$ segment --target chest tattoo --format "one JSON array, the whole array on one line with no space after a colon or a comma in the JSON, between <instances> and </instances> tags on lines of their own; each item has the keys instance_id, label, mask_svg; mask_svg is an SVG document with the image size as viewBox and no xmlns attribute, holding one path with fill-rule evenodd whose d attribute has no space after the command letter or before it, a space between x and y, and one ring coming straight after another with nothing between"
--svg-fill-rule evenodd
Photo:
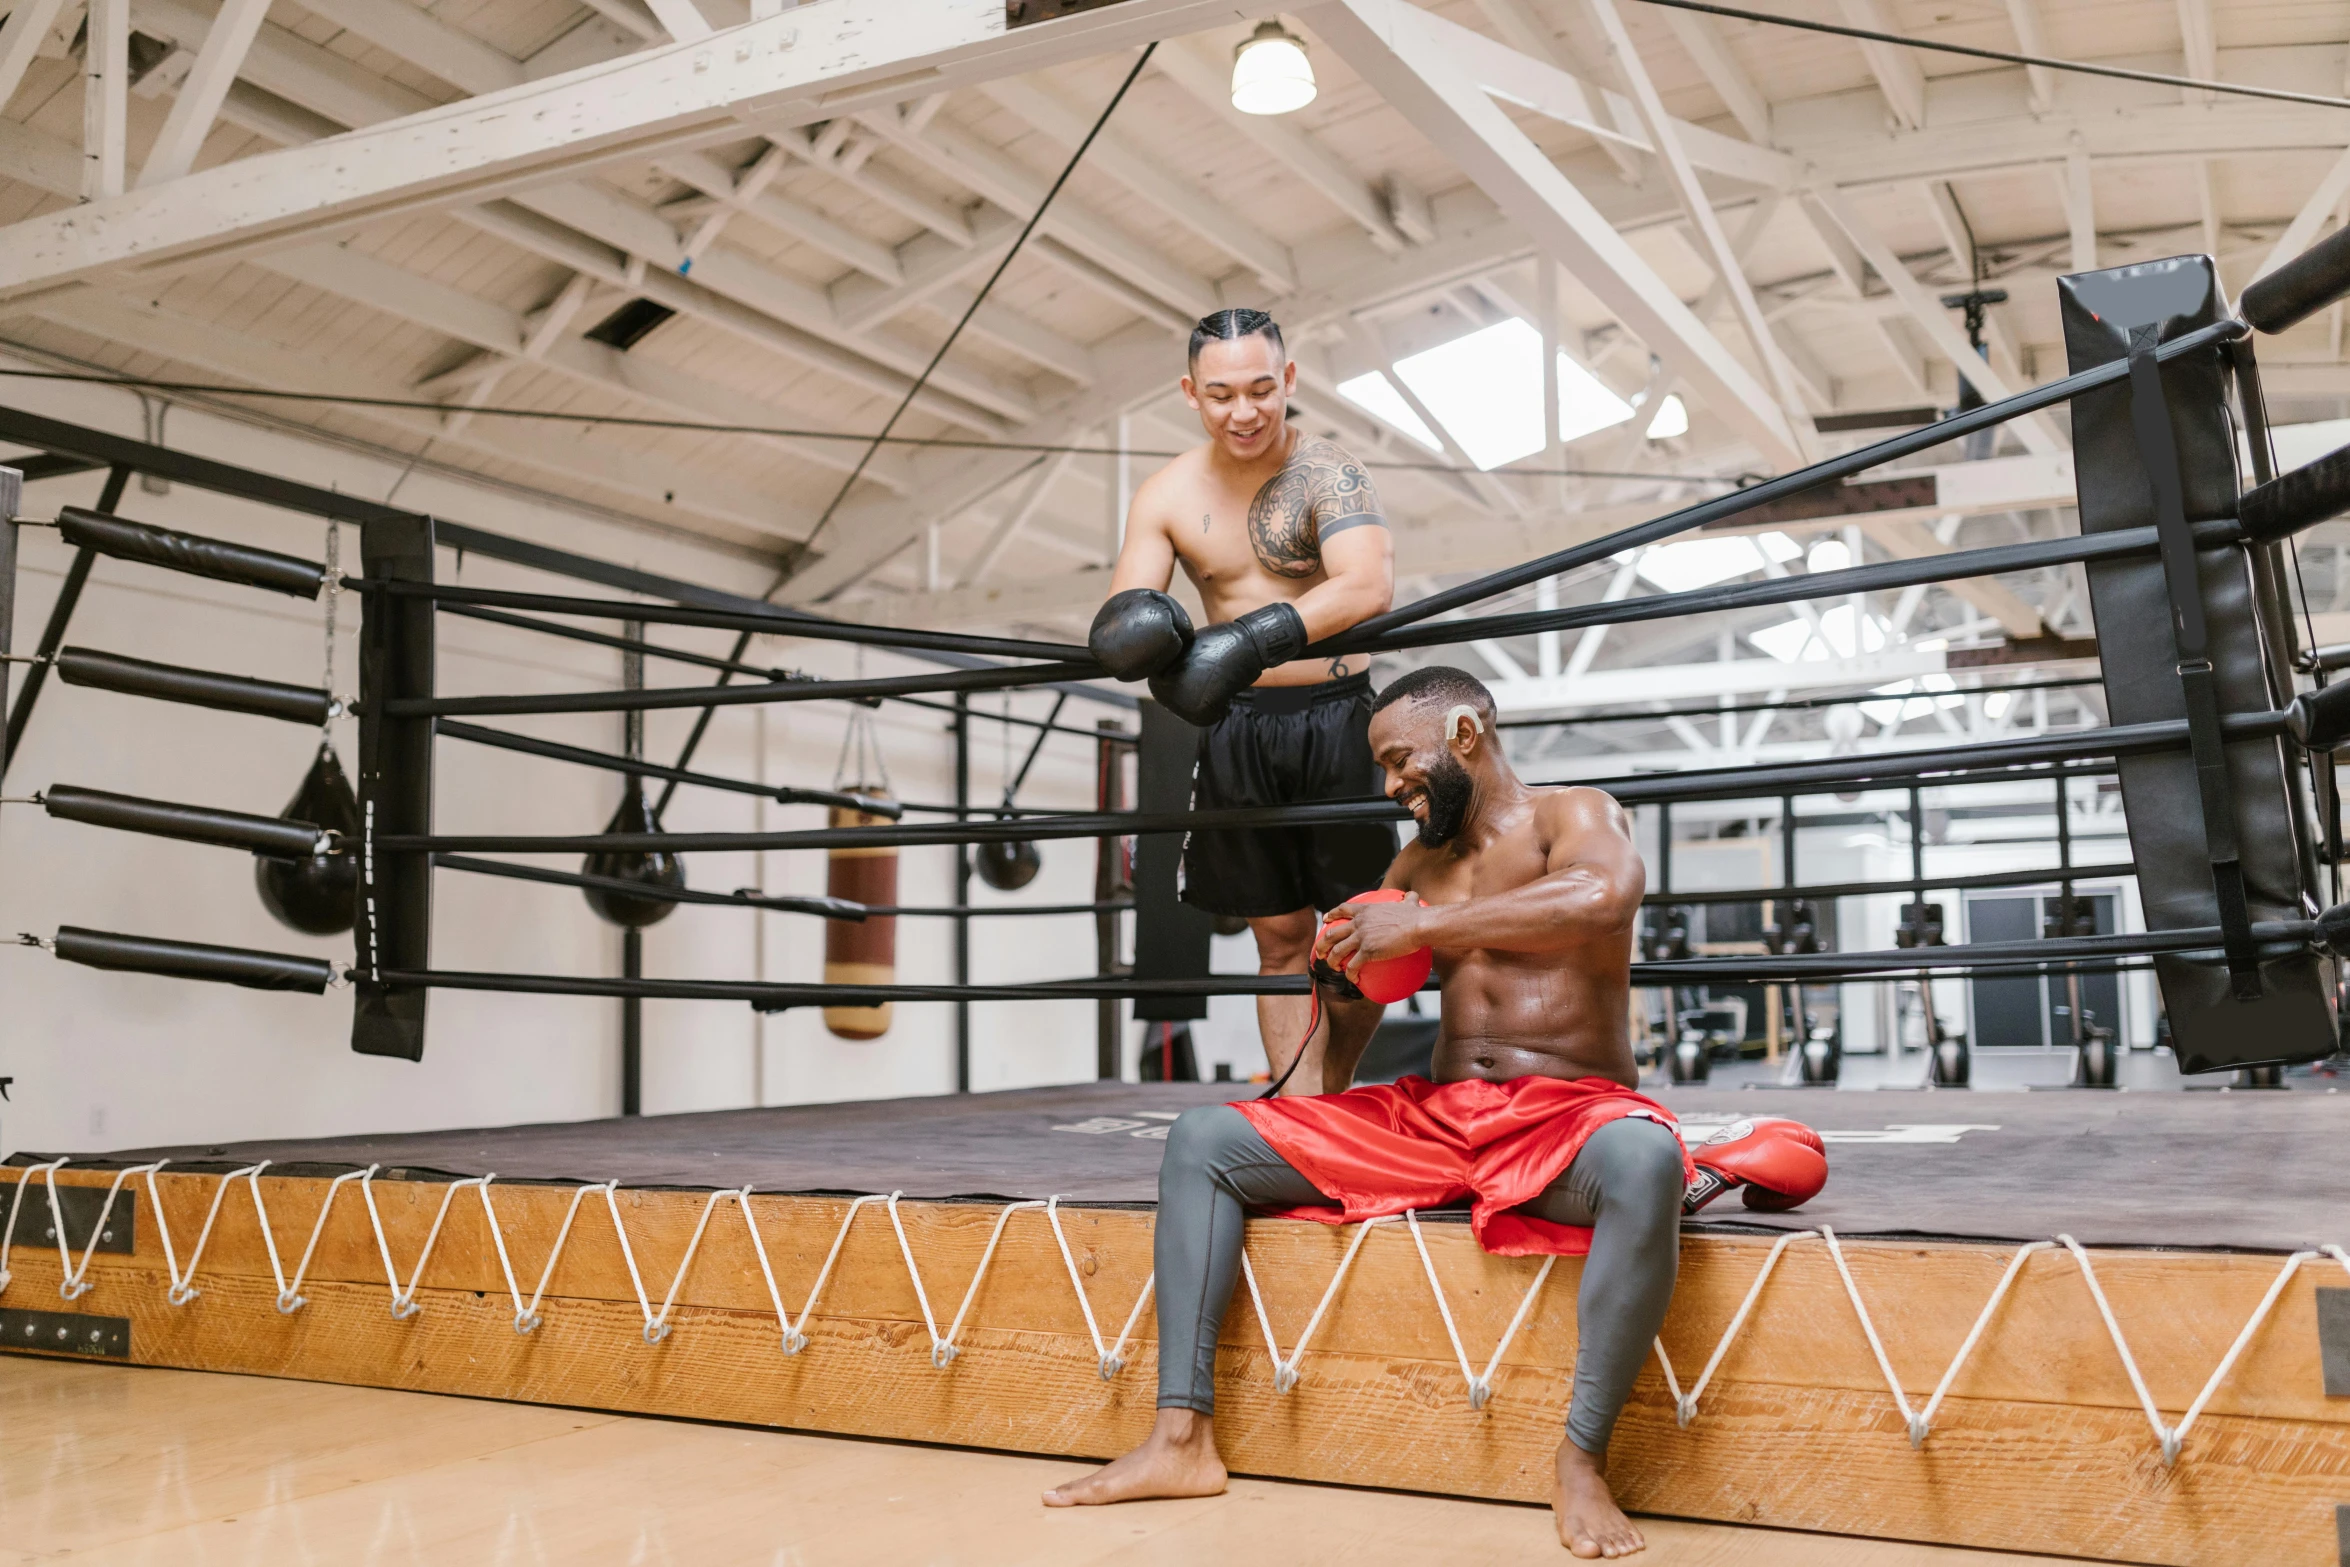
<instances>
[{"instance_id":1,"label":"chest tattoo","mask_svg":"<svg viewBox=\"0 0 2350 1567\"><path fill-rule=\"evenodd\" d=\"M1332 441L1310 438L1301 442L1283 469L1261 487L1249 506L1248 525L1251 544L1259 564L1276 575L1289 578L1310 577L1319 567L1322 540L1351 526L1386 524L1376 492L1365 470Z\"/></svg>"}]
</instances>

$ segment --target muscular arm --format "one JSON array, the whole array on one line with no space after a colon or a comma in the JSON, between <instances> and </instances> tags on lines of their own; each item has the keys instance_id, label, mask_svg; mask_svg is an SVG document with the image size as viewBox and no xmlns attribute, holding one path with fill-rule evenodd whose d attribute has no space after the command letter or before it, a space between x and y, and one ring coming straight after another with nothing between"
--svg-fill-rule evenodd
<instances>
[{"instance_id":1,"label":"muscular arm","mask_svg":"<svg viewBox=\"0 0 2350 1567\"><path fill-rule=\"evenodd\" d=\"M1302 441L1287 466L1256 495L1248 517L1251 541L1261 565L1278 576L1307 577L1319 569L1326 577L1293 601L1312 640L1322 640L1388 609L1393 601L1392 545L1377 493L1364 468L1333 442L1310 438Z\"/></svg>"},{"instance_id":2,"label":"muscular arm","mask_svg":"<svg viewBox=\"0 0 2350 1567\"><path fill-rule=\"evenodd\" d=\"M1110 594L1138 588L1165 591L1170 587L1177 557L1163 518L1163 508L1159 502L1164 469L1139 487L1130 504L1123 542L1114 568Z\"/></svg>"},{"instance_id":3,"label":"muscular arm","mask_svg":"<svg viewBox=\"0 0 2350 1567\"><path fill-rule=\"evenodd\" d=\"M1645 870L1620 807L1600 790L1571 789L1541 800L1537 818L1550 843L1545 874L1522 887L1461 903L1430 906L1420 911L1415 927L1421 940L1440 949L1485 949L1527 952L1554 951L1629 929L1636 918L1645 886Z\"/></svg>"}]
</instances>

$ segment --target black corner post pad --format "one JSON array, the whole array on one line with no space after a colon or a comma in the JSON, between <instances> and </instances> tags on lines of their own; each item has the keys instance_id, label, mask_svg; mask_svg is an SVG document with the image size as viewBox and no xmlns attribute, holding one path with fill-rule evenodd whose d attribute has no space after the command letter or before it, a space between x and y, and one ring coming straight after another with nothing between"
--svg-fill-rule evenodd
<instances>
[{"instance_id":1,"label":"black corner post pad","mask_svg":"<svg viewBox=\"0 0 2350 1567\"><path fill-rule=\"evenodd\" d=\"M2350 446L2343 447L2297 469L2279 475L2245 493L2239 506L2239 521L2246 538L2259 543L2279 542L2350 510Z\"/></svg>"},{"instance_id":2,"label":"black corner post pad","mask_svg":"<svg viewBox=\"0 0 2350 1567\"><path fill-rule=\"evenodd\" d=\"M431 862L424 853L380 851L377 842L388 835L425 835L431 832L433 718L395 714L398 702L435 695L434 604L422 595L374 594L365 598L360 641L359 803L361 816L360 907L355 929L356 953L352 1047L355 1052L417 1060L423 1054L427 991L422 986L389 982L384 975L430 968ZM363 571L371 580L431 583L434 571L433 523L427 517L372 517L362 525Z\"/></svg>"},{"instance_id":3,"label":"black corner post pad","mask_svg":"<svg viewBox=\"0 0 2350 1567\"><path fill-rule=\"evenodd\" d=\"M2238 843L2237 822L2193 538L2186 519L2177 445L2160 369L2154 357L2162 333L2159 321L2130 328L2129 345L2131 415L2140 455L2152 495L2189 736L2200 801L2206 856L2210 864L2232 993L2240 1000L2257 1000L2262 993L2259 952L2253 937Z\"/></svg>"},{"instance_id":4,"label":"black corner post pad","mask_svg":"<svg viewBox=\"0 0 2350 1567\"><path fill-rule=\"evenodd\" d=\"M2350 292L2350 230L2339 231L2306 250L2285 265L2254 282L2243 293L2241 304L2243 318L2264 334L2282 333Z\"/></svg>"},{"instance_id":5,"label":"black corner post pad","mask_svg":"<svg viewBox=\"0 0 2350 1567\"><path fill-rule=\"evenodd\" d=\"M258 548L186 533L80 507L61 507L57 523L64 542L102 555L305 598L316 598L327 580L323 564Z\"/></svg>"},{"instance_id":6,"label":"black corner post pad","mask_svg":"<svg viewBox=\"0 0 2350 1567\"><path fill-rule=\"evenodd\" d=\"M2299 750L2286 744L2286 714L2255 730L2245 717L2286 706L2293 693L2272 687L2277 655L2251 545L2195 549L2197 527L2240 516L2242 483L2230 405L2241 366L2212 330L2232 317L2209 259L2185 256L2061 277L2058 292L2071 375L2121 372L2076 394L2070 408L2082 534L2152 529L2156 553L2085 561L2111 723L2173 725L2187 746L2116 758L2148 931L2217 930L2220 947L2159 953L2153 960L2181 1069L2190 1074L2325 1057L2335 1051L2335 958L2307 944L2262 944L2256 933L2271 924L2311 921L2325 904Z\"/></svg>"},{"instance_id":7,"label":"black corner post pad","mask_svg":"<svg viewBox=\"0 0 2350 1567\"><path fill-rule=\"evenodd\" d=\"M255 989L322 994L333 982L334 964L320 958L61 926L52 944L57 958L91 967L183 979L227 983Z\"/></svg>"}]
</instances>

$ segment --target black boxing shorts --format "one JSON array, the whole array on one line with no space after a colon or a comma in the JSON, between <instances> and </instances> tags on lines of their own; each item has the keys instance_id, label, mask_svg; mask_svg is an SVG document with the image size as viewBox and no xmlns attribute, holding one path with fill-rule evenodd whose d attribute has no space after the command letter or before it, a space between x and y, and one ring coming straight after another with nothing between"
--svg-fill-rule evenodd
<instances>
[{"instance_id":1,"label":"black boxing shorts","mask_svg":"<svg viewBox=\"0 0 2350 1567\"><path fill-rule=\"evenodd\" d=\"M1249 688L1234 698L1226 715L1201 734L1193 775L1193 810L1277 806L1376 797L1382 777L1367 745L1372 696L1367 672L1311 686ZM1193 831L1185 839L1179 881L1181 900L1211 914L1253 918L1329 908L1380 884L1397 850L1394 828L1386 823L1351 823L1304 827Z\"/></svg>"}]
</instances>

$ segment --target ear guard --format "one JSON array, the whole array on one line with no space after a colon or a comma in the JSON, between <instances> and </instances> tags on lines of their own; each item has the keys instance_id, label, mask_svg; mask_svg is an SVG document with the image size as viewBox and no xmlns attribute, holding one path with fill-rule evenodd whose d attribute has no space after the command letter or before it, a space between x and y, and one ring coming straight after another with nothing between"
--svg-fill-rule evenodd
<instances>
[{"instance_id":1,"label":"ear guard","mask_svg":"<svg viewBox=\"0 0 2350 1567\"><path fill-rule=\"evenodd\" d=\"M1448 746L1457 734L1460 721L1464 718L1468 719L1476 733L1482 735L1485 731L1485 724L1475 709L1467 703L1454 705L1447 713L1444 722L1444 732Z\"/></svg>"}]
</instances>

